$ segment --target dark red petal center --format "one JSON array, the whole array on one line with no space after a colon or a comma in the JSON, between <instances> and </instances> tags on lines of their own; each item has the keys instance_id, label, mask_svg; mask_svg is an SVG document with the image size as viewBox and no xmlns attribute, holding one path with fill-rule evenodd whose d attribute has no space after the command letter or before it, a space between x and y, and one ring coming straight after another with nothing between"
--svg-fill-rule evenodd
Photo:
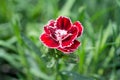
<instances>
[{"instance_id":1,"label":"dark red petal center","mask_svg":"<svg viewBox=\"0 0 120 80\"><path fill-rule=\"evenodd\" d=\"M67 30L71 27L72 24L69 18L61 16L57 19L56 24L56 25L58 29Z\"/></svg>"}]
</instances>

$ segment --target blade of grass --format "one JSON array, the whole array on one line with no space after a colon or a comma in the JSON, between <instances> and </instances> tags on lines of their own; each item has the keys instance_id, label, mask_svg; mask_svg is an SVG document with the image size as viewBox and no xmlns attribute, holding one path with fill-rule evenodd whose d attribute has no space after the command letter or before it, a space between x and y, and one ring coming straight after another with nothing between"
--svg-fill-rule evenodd
<instances>
[{"instance_id":1,"label":"blade of grass","mask_svg":"<svg viewBox=\"0 0 120 80\"><path fill-rule=\"evenodd\" d=\"M38 55L39 55L40 58L42 55L42 53L41 53L39 48L30 40L27 36L22 33L21 34L22 39L27 46L28 47Z\"/></svg>"},{"instance_id":2,"label":"blade of grass","mask_svg":"<svg viewBox=\"0 0 120 80\"><path fill-rule=\"evenodd\" d=\"M70 15L70 11L75 1L76 0L67 0L65 4L61 10L60 9L59 15L69 16Z\"/></svg>"},{"instance_id":3,"label":"blade of grass","mask_svg":"<svg viewBox=\"0 0 120 80\"><path fill-rule=\"evenodd\" d=\"M90 77L86 77L77 73L69 71L63 71L62 74L65 75L69 76L69 77L73 79L71 80L94 80L94 79Z\"/></svg>"},{"instance_id":4,"label":"blade of grass","mask_svg":"<svg viewBox=\"0 0 120 80\"><path fill-rule=\"evenodd\" d=\"M18 16L14 16L11 22L11 26L13 27L13 30L18 42L17 47L18 52L20 56L20 60L22 64L26 70L26 74L27 80L32 80L32 76L29 69L29 65L26 59L25 55L24 48L21 37L20 32L20 28L19 17Z\"/></svg>"},{"instance_id":5,"label":"blade of grass","mask_svg":"<svg viewBox=\"0 0 120 80\"><path fill-rule=\"evenodd\" d=\"M11 44L8 42L0 40L0 46L2 46L14 51L17 52L15 47Z\"/></svg>"},{"instance_id":6,"label":"blade of grass","mask_svg":"<svg viewBox=\"0 0 120 80\"><path fill-rule=\"evenodd\" d=\"M19 67L20 69L21 65L18 65L20 64L16 61L20 59L18 57L18 56L14 54L8 54L4 49L0 49L0 58L4 59L5 60L11 64L13 66L18 69ZM16 60L16 59L17 59L17 60Z\"/></svg>"}]
</instances>

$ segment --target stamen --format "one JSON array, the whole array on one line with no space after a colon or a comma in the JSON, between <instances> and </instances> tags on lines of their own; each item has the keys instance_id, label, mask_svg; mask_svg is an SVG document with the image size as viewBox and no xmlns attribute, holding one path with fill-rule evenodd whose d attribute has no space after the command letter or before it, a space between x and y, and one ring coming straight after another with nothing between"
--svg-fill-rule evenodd
<instances>
[{"instance_id":1,"label":"stamen","mask_svg":"<svg viewBox=\"0 0 120 80\"><path fill-rule=\"evenodd\" d=\"M60 47L62 47L62 39L67 35L67 31L58 29L58 30L55 31L55 33L56 37L60 44Z\"/></svg>"},{"instance_id":2,"label":"stamen","mask_svg":"<svg viewBox=\"0 0 120 80\"><path fill-rule=\"evenodd\" d=\"M56 36L58 41L63 39L61 38L66 35L67 35L67 31L63 30L59 30L61 29L57 30L56 29L55 34Z\"/></svg>"}]
</instances>

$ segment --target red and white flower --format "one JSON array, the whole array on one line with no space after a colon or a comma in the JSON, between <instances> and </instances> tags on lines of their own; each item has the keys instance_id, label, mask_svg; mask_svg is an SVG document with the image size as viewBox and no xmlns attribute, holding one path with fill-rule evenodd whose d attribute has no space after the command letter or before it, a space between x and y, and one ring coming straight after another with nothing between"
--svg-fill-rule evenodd
<instances>
[{"instance_id":1,"label":"red and white flower","mask_svg":"<svg viewBox=\"0 0 120 80\"><path fill-rule=\"evenodd\" d=\"M55 48L63 52L64 53L68 54L73 52L77 49L80 44L80 43L77 39L76 41L77 37L81 36L82 32L83 32L83 28L80 22L78 21L76 21L76 22L72 24L71 20L69 18L62 16L59 17L55 20L50 20L47 25L44 26L44 33L40 36L40 40L44 43L43 44L50 48Z\"/></svg>"}]
</instances>

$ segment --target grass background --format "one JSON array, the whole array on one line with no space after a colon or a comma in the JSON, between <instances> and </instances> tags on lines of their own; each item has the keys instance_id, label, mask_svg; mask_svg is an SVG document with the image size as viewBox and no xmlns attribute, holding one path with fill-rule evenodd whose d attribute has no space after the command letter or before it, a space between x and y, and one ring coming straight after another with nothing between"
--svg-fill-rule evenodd
<instances>
[{"instance_id":1,"label":"grass background","mask_svg":"<svg viewBox=\"0 0 120 80\"><path fill-rule=\"evenodd\" d=\"M91 1L85 0L0 0L0 80L120 80L120 1L118 0L89 0ZM52 52L39 41L39 37L40 35L43 31L43 26L51 19L56 19L56 18L61 15L66 16L71 18L72 22L79 20L82 24L84 28L83 36L78 39L83 44L75 51L74 55L67 56L67 58L62 58L59 62L59 67L60 73L56 78L56 73L57 71L54 65L55 65L55 59L51 57L51 55L53 56Z\"/></svg>"}]
</instances>

